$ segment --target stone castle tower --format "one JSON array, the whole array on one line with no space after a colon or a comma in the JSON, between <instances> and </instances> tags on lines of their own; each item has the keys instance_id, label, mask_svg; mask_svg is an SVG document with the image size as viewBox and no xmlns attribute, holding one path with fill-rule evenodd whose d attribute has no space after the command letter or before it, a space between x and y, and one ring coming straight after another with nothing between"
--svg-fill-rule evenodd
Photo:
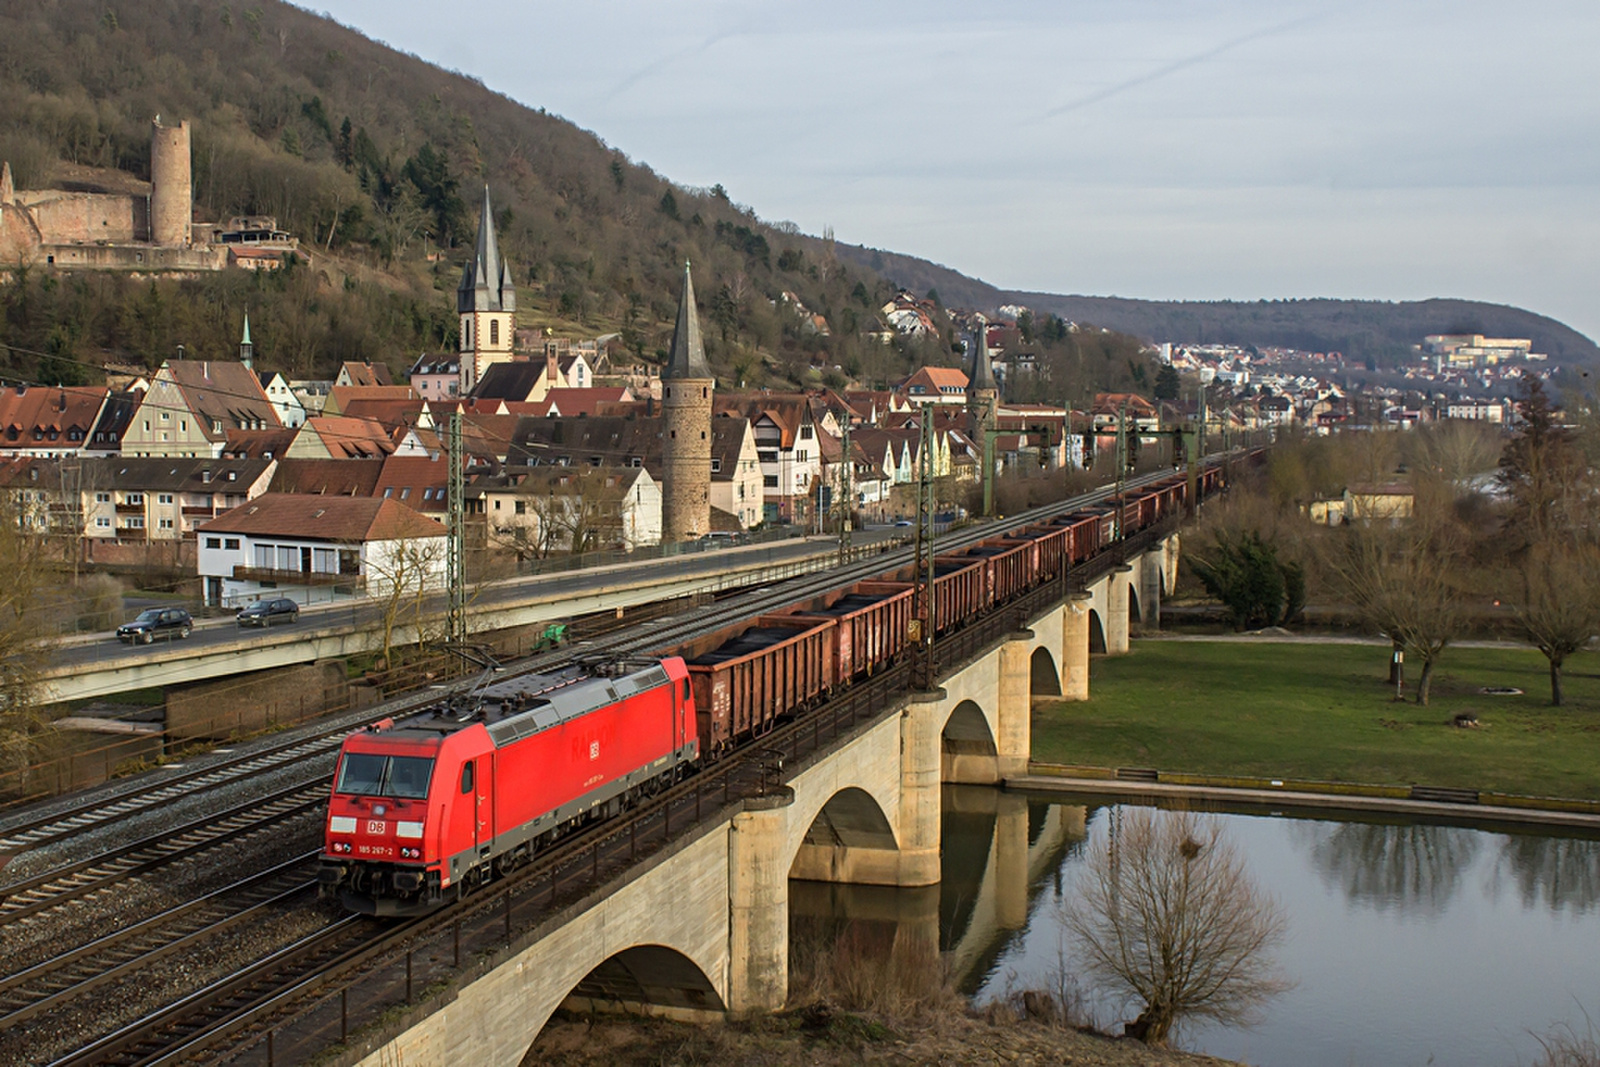
<instances>
[{"instance_id":1,"label":"stone castle tower","mask_svg":"<svg viewBox=\"0 0 1600 1067\"><path fill-rule=\"evenodd\" d=\"M150 238L153 245L172 248L188 248L191 244L192 194L190 128L186 120L174 126L162 126L158 116L152 125L151 153Z\"/></svg>"},{"instance_id":2,"label":"stone castle tower","mask_svg":"<svg viewBox=\"0 0 1600 1067\"><path fill-rule=\"evenodd\" d=\"M662 372L663 454L662 543L688 541L710 531L711 419L715 380L705 360L690 269L686 262L682 294L668 363Z\"/></svg>"},{"instance_id":3,"label":"stone castle tower","mask_svg":"<svg viewBox=\"0 0 1600 1067\"><path fill-rule=\"evenodd\" d=\"M512 360L515 323L516 297L509 266L499 253L492 215L489 190L485 185L477 246L473 257L466 265L458 290L459 342L461 392L464 396L474 388L490 364Z\"/></svg>"},{"instance_id":4,"label":"stone castle tower","mask_svg":"<svg viewBox=\"0 0 1600 1067\"><path fill-rule=\"evenodd\" d=\"M967 392L967 407L969 435L980 447L983 443L982 431L995 428L998 406L998 388L987 346L987 324L980 321L974 340L972 365Z\"/></svg>"}]
</instances>

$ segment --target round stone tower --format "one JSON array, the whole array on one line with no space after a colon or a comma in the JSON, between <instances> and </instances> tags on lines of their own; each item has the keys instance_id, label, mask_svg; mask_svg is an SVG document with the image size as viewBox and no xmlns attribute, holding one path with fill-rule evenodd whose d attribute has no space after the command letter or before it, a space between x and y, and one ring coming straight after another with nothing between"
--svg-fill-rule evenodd
<instances>
[{"instance_id":1,"label":"round stone tower","mask_svg":"<svg viewBox=\"0 0 1600 1067\"><path fill-rule=\"evenodd\" d=\"M186 120L175 126L163 126L158 118L152 123L150 219L151 243L161 247L187 248L191 243L192 202L190 128Z\"/></svg>"},{"instance_id":2,"label":"round stone tower","mask_svg":"<svg viewBox=\"0 0 1600 1067\"><path fill-rule=\"evenodd\" d=\"M663 450L662 543L688 541L710 532L711 428L712 402L715 380L705 360L689 266L686 262L683 289L669 361L662 373Z\"/></svg>"}]
</instances>

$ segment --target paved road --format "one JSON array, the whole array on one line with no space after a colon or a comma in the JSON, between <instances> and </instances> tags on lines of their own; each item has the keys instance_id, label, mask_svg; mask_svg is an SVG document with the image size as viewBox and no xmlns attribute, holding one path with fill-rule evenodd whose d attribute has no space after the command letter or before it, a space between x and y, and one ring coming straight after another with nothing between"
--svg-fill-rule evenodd
<instances>
[{"instance_id":1,"label":"paved road","mask_svg":"<svg viewBox=\"0 0 1600 1067\"><path fill-rule=\"evenodd\" d=\"M507 579L488 584L473 599L473 611L540 598L586 593L613 583L638 580L643 576L664 581L718 575L735 562L744 565L759 560L778 566L826 551L836 543L832 538L797 538L772 544L734 547L568 572ZM349 627L364 628L377 624L381 606L368 599L305 607L298 622L248 633L268 643L293 643L309 628ZM143 654L157 654L167 649L168 642L159 638L152 646L127 646L110 633L62 641L48 666L55 672L96 665ZM198 620L189 640L176 642L197 652L232 644L240 638L239 626L231 619ZM854 544L869 544L893 538L902 531L888 530L863 531L854 537ZM434 594L429 610L444 611L443 597Z\"/></svg>"}]
</instances>

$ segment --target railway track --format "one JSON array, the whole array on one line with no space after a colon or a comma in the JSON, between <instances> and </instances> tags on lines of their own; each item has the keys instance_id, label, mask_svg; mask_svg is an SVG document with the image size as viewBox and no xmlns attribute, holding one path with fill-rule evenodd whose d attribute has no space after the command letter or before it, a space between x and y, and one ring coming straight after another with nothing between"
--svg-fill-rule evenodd
<instances>
[{"instance_id":1,"label":"railway track","mask_svg":"<svg viewBox=\"0 0 1600 1067\"><path fill-rule=\"evenodd\" d=\"M543 912L622 863L632 863L691 831L706 813L773 788L780 781L782 761L802 758L808 731L812 750L857 724L863 714L876 714L909 682L903 665L856 686L821 711L780 729L633 811L549 849L524 868L481 893L430 917L437 926L454 928L459 949L461 930L487 907L503 907L507 932L515 918ZM274 954L225 981L197 992L59 1062L150 1062L259 1027L292 999L313 993L384 952L391 952L415 933L412 923L369 928L348 920L320 935ZM738 596L705 609L588 637L562 649L530 658L499 677L554 668L580 658L629 655L665 649L748 616L780 608L813 594L866 579L911 562L910 548L880 552L841 567ZM992 523L985 523L939 538L932 551L955 552L1016 526L1039 522L1114 499L1115 489L1107 488ZM374 710L359 721L343 723L314 740L329 754L348 731L363 722L432 704L443 696L437 690ZM41 981L72 962L67 953L30 971ZM264 756L258 752L229 762L240 770L229 781L248 776L245 766ZM1127 483L1131 491L1168 476L1160 472ZM328 779L320 777L305 788L325 800ZM368 930L361 944L344 940L357 928ZM37 998L12 1010L38 1014ZM289 752L313 741L303 738L280 747ZM162 802L151 801L121 810L124 815ZM22 906L38 911L53 904L30 902ZM92 825L118 816L111 808ZM474 686L477 679L465 679L456 688ZM196 783L217 767L194 774ZM0 982L0 994L17 987ZM4 841L20 836L14 827Z\"/></svg>"},{"instance_id":2,"label":"railway track","mask_svg":"<svg viewBox=\"0 0 1600 1067\"><path fill-rule=\"evenodd\" d=\"M123 979L171 955L205 945L210 939L250 921L274 908L314 898L316 850L172 908L0 979L0 1031L62 1006L106 984Z\"/></svg>"},{"instance_id":3,"label":"railway track","mask_svg":"<svg viewBox=\"0 0 1600 1067\"><path fill-rule=\"evenodd\" d=\"M235 807L51 870L8 887L0 905L0 927L110 888L166 865L194 857L219 846L264 831L290 819L319 813L327 797L326 778L284 789L269 796L251 799Z\"/></svg>"}]
</instances>

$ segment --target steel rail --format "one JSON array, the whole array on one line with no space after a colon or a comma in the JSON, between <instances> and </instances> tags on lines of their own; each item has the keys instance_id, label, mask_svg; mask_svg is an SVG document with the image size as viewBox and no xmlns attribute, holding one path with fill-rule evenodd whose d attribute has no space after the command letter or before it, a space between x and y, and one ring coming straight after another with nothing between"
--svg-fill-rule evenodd
<instances>
[{"instance_id":1,"label":"steel rail","mask_svg":"<svg viewBox=\"0 0 1600 1067\"><path fill-rule=\"evenodd\" d=\"M321 810L327 799L326 781L297 784L264 797L253 798L226 811L201 818L148 837L39 874L6 888L6 896L0 900L0 927L68 902L165 865L195 856L211 848L263 830L281 821Z\"/></svg>"},{"instance_id":2,"label":"steel rail","mask_svg":"<svg viewBox=\"0 0 1600 1067\"><path fill-rule=\"evenodd\" d=\"M106 983L127 976L170 955L201 943L262 913L314 891L317 883L306 869L319 853L313 851L89 942L0 979L0 1031L62 1005Z\"/></svg>"}]
</instances>

